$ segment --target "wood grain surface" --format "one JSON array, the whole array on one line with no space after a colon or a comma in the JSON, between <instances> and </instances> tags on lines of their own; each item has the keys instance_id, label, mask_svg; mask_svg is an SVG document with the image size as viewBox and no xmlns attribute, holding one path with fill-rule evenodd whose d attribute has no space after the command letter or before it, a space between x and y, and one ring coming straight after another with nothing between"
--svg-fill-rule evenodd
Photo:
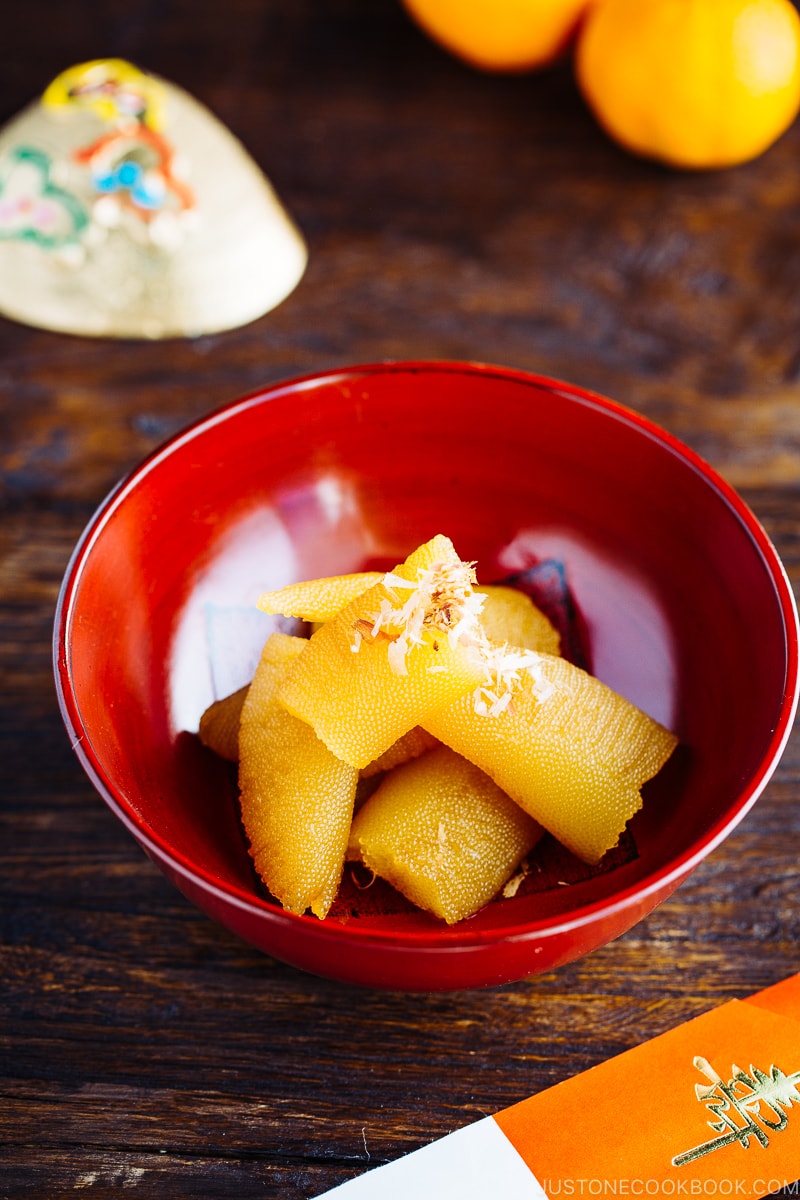
<instances>
[{"instance_id":1,"label":"wood grain surface","mask_svg":"<svg viewBox=\"0 0 800 1200\"><path fill-rule=\"evenodd\" d=\"M50 637L58 586L73 547L92 511L123 473L166 437L216 406L278 378L343 364L404 357L474 359L555 375L608 394L651 417L693 447L739 489L773 537L795 589L800 581L800 124L758 161L723 173L679 174L624 155L595 126L576 90L568 63L526 78L496 78L475 74L427 41L393 0L194 0L33 1L6 14L0 46L0 119L9 119L67 65L96 56L121 55L184 86L232 128L265 170L308 240L311 262L298 290L276 311L246 328L190 342L94 342L0 322L0 1197L51 1200L66 1196L301 1200L593 1065L729 998L747 994L799 970L800 747L794 734L774 779L741 826L670 900L619 941L559 971L488 991L413 996L356 989L306 976L251 949L193 909L153 867L92 790L69 746L53 694Z\"/></svg>"}]
</instances>

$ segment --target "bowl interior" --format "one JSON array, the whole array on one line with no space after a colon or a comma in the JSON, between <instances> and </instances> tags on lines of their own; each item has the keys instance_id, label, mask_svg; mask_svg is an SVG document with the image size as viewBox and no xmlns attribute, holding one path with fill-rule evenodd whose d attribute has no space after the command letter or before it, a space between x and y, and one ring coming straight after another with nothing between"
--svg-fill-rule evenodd
<instances>
[{"instance_id":1,"label":"bowl interior","mask_svg":"<svg viewBox=\"0 0 800 1200\"><path fill-rule=\"evenodd\" d=\"M449 535L462 557L475 560L480 581L492 582L547 558L563 563L593 672L679 734L681 749L645 792L645 806L631 824L637 853L621 865L574 884L494 902L470 921L448 930L421 914L364 908L356 921L335 925L338 937L357 927L450 940L552 920L646 885L706 854L754 800L774 764L788 729L796 680L796 620L790 593L768 542L743 504L680 445L628 411L572 388L498 369L426 364L362 368L284 385L220 411L155 453L102 507L78 550L65 583L60 620L62 705L89 768L104 795L140 837L211 885L257 907L274 908L255 881L238 822L233 773L200 746L194 734L205 705L244 682L271 620L253 610L259 592L299 579L393 565L437 531Z\"/></svg>"}]
</instances>

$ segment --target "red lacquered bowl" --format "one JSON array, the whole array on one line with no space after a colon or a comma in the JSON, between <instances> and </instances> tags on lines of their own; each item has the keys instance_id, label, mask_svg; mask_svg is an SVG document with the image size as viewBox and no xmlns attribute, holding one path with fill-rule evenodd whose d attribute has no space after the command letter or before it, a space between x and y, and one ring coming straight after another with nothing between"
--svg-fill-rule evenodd
<instances>
[{"instance_id":1,"label":"red lacquered bowl","mask_svg":"<svg viewBox=\"0 0 800 1200\"><path fill-rule=\"evenodd\" d=\"M55 627L56 681L65 724L80 760L105 801L177 887L207 914L273 956L313 973L360 984L410 990L456 989L503 983L571 961L624 932L662 900L724 839L756 800L778 762L791 726L798 693L798 627L794 598L775 550L749 508L705 463L673 437L614 402L560 382L490 366L452 363L402 363L348 368L279 384L211 414L153 454L102 503L74 553L62 587ZM486 583L551 559L563 565L593 673L678 733L682 745L661 774L645 788L645 804L630 825L628 849L613 867L496 901L454 928L390 902L358 904L325 920L285 913L263 890L254 876L238 820L234 777L194 736L200 714L210 701L243 682L266 631L253 607L260 592L295 580L392 565L437 532L446 533Z\"/></svg>"}]
</instances>

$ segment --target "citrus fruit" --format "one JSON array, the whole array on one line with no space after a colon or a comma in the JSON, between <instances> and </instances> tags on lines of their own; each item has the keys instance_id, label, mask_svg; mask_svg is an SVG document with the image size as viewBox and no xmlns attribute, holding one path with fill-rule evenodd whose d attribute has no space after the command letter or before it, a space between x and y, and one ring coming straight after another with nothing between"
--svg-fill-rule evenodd
<instances>
[{"instance_id":1,"label":"citrus fruit","mask_svg":"<svg viewBox=\"0 0 800 1200\"><path fill-rule=\"evenodd\" d=\"M589 8L577 42L575 63L578 82L596 117L613 138L633 152L684 168L720 168L748 161L763 152L789 127L800 107L800 16L788 0L600 0Z\"/></svg>"},{"instance_id":2,"label":"citrus fruit","mask_svg":"<svg viewBox=\"0 0 800 1200\"><path fill-rule=\"evenodd\" d=\"M568 46L589 0L404 0L405 8L425 32L450 52L482 70L501 72L520 72L537 68L557 58Z\"/></svg>"},{"instance_id":3,"label":"citrus fruit","mask_svg":"<svg viewBox=\"0 0 800 1200\"><path fill-rule=\"evenodd\" d=\"M302 915L309 908L318 918L324 918L337 895L343 868L359 772L336 758L322 743L307 724L293 717L274 698L286 672L308 648L309 641L277 633L268 638L242 709L239 737L239 783L242 821L256 870L276 899L288 910Z\"/></svg>"},{"instance_id":4,"label":"citrus fruit","mask_svg":"<svg viewBox=\"0 0 800 1200\"><path fill-rule=\"evenodd\" d=\"M473 914L497 894L544 831L476 766L443 745L392 771L354 817L346 857L359 858L376 874L387 880L413 903L452 924Z\"/></svg>"}]
</instances>

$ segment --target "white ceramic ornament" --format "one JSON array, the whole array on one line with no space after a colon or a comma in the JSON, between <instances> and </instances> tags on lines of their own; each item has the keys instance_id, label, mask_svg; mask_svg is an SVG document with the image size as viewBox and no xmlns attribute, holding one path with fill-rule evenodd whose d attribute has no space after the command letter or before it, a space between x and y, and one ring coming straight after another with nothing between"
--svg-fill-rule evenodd
<instances>
[{"instance_id":1,"label":"white ceramic ornament","mask_svg":"<svg viewBox=\"0 0 800 1200\"><path fill-rule=\"evenodd\" d=\"M117 58L80 64L61 73L40 98L0 130L0 313L33 326L81 335L138 338L190 337L239 327L277 306L298 284L308 259L304 241L259 168L232 133L186 92Z\"/></svg>"}]
</instances>

